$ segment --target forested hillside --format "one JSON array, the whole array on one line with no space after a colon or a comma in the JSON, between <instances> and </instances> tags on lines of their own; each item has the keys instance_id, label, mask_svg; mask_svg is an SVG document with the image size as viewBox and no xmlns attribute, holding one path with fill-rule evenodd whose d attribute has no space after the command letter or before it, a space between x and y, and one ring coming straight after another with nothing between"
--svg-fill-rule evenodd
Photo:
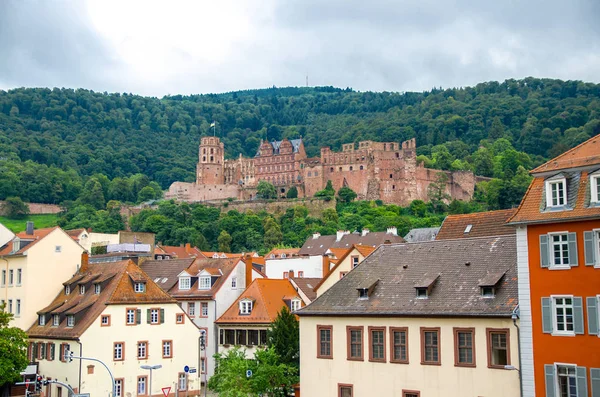
<instances>
[{"instance_id":1,"label":"forested hillside","mask_svg":"<svg viewBox=\"0 0 600 397\"><path fill-rule=\"evenodd\" d=\"M127 94L109 94L80 89L18 89L0 92L0 199L16 195L27 201L59 203L102 188L105 200L136 201L149 198L175 180L193 180L199 136L212 133L209 126L213 119L217 122L217 133L224 141L228 157L254 155L261 139L304 138L309 155L318 155L319 147L327 145L339 150L342 143L369 139L381 141L401 141L416 136L419 154L427 166L445 169L471 169L479 174L509 181L517 174L519 166L528 169L600 132L600 85L583 82L528 78L521 80L481 83L474 87L457 89L436 89L421 93L356 92L328 87L304 88L276 88L235 92L216 95L171 96L160 99ZM491 205L501 207L511 204L509 200ZM140 198L140 190L149 187Z\"/></svg>"}]
</instances>

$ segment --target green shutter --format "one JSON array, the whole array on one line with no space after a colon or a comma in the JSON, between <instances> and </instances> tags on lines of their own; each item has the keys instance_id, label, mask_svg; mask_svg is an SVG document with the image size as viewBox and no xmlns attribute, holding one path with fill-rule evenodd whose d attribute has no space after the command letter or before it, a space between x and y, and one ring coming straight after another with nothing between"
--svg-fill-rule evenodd
<instances>
[{"instance_id":1,"label":"green shutter","mask_svg":"<svg viewBox=\"0 0 600 397\"><path fill-rule=\"evenodd\" d=\"M32 356L33 360L31 361L36 361L36 360L38 356L38 345L39 344L35 343L33 345L33 354Z\"/></svg>"},{"instance_id":2,"label":"green shutter","mask_svg":"<svg viewBox=\"0 0 600 397\"><path fill-rule=\"evenodd\" d=\"M163 308L161 308L160 311L160 323L163 324L164 322L165 313Z\"/></svg>"},{"instance_id":3,"label":"green shutter","mask_svg":"<svg viewBox=\"0 0 600 397\"><path fill-rule=\"evenodd\" d=\"M136 324L141 324L141 309L136 309Z\"/></svg>"},{"instance_id":4,"label":"green shutter","mask_svg":"<svg viewBox=\"0 0 600 397\"><path fill-rule=\"evenodd\" d=\"M572 266L578 266L577 244L576 239L576 233L572 232L573 233L568 233L568 245L569 253L568 251L569 259L569 265Z\"/></svg>"},{"instance_id":5,"label":"green shutter","mask_svg":"<svg viewBox=\"0 0 600 397\"><path fill-rule=\"evenodd\" d=\"M587 297L587 306L588 328L588 333L591 335L598 335L600 332L599 328L598 307L598 301L596 297Z\"/></svg>"},{"instance_id":6,"label":"green shutter","mask_svg":"<svg viewBox=\"0 0 600 397\"><path fill-rule=\"evenodd\" d=\"M53 360L55 359L55 343L50 343L50 359Z\"/></svg>"},{"instance_id":7,"label":"green shutter","mask_svg":"<svg viewBox=\"0 0 600 397\"><path fill-rule=\"evenodd\" d=\"M553 329L552 313L551 298L542 298L542 327L544 333L552 333Z\"/></svg>"},{"instance_id":8,"label":"green shutter","mask_svg":"<svg viewBox=\"0 0 600 397\"><path fill-rule=\"evenodd\" d=\"M587 382L587 371L586 367L577 367L576 369L577 381L577 396L580 397L588 397Z\"/></svg>"},{"instance_id":9,"label":"green shutter","mask_svg":"<svg viewBox=\"0 0 600 397\"><path fill-rule=\"evenodd\" d=\"M151 309L147 309L147 323L150 324L151 322Z\"/></svg>"},{"instance_id":10,"label":"green shutter","mask_svg":"<svg viewBox=\"0 0 600 397\"><path fill-rule=\"evenodd\" d=\"M584 327L583 302L582 297L574 297L573 300L574 316L573 321L574 319L574 330L575 334L585 334Z\"/></svg>"},{"instance_id":11,"label":"green shutter","mask_svg":"<svg viewBox=\"0 0 600 397\"><path fill-rule=\"evenodd\" d=\"M591 368L590 370L591 384L591 397L600 397L600 368Z\"/></svg>"},{"instance_id":12,"label":"green shutter","mask_svg":"<svg viewBox=\"0 0 600 397\"><path fill-rule=\"evenodd\" d=\"M541 267L543 268L547 268L550 266L549 259L549 250L548 235L541 235L539 236L540 240L540 255Z\"/></svg>"},{"instance_id":13,"label":"green shutter","mask_svg":"<svg viewBox=\"0 0 600 397\"><path fill-rule=\"evenodd\" d=\"M555 369L554 365L544 365L545 375L546 397L556 397L555 392Z\"/></svg>"},{"instance_id":14,"label":"green shutter","mask_svg":"<svg viewBox=\"0 0 600 397\"><path fill-rule=\"evenodd\" d=\"M584 241L585 263L586 266L594 266L596 262L596 252L594 244L594 232L590 231L584 231Z\"/></svg>"}]
</instances>

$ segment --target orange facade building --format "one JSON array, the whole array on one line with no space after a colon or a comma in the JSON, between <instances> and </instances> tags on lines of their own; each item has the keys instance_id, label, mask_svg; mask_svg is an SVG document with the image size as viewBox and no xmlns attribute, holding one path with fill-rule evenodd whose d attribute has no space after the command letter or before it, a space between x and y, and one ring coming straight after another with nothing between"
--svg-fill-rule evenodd
<instances>
[{"instance_id":1,"label":"orange facade building","mask_svg":"<svg viewBox=\"0 0 600 397\"><path fill-rule=\"evenodd\" d=\"M530 172L534 178L517 211L508 222L517 228L517 250L519 283L521 372L523 397L596 397L600 396L600 223L600 136L596 136Z\"/></svg>"}]
</instances>

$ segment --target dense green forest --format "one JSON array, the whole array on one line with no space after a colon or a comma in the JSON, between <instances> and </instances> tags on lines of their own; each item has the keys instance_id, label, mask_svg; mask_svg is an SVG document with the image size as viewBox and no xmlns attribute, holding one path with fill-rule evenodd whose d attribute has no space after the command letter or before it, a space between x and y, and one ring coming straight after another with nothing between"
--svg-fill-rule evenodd
<instances>
[{"instance_id":1,"label":"dense green forest","mask_svg":"<svg viewBox=\"0 0 600 397\"><path fill-rule=\"evenodd\" d=\"M275 88L206 95L168 96L161 99L127 94L99 93L82 89L17 89L0 92L0 199L15 195L26 201L56 203L77 200L83 192L102 185L105 201L114 200L134 202L153 197L149 189L139 198L140 186L130 179L146 178L142 188L151 185L154 192L176 180L193 180L199 137L210 133L209 122L217 121L217 133L224 140L227 157L255 154L261 139L303 138L309 155L318 155L319 147L327 145L338 150L343 143L369 139L380 141L401 141L416 136L419 157L429 167L445 169L470 169L479 174L510 182L519 166L528 169L600 132L600 85L573 81L527 78L522 80L482 83L472 87L429 91L420 93L358 92L330 87L298 88ZM505 207L514 201L496 201L491 207ZM111 184L124 187L126 192L121 194Z\"/></svg>"}]
</instances>

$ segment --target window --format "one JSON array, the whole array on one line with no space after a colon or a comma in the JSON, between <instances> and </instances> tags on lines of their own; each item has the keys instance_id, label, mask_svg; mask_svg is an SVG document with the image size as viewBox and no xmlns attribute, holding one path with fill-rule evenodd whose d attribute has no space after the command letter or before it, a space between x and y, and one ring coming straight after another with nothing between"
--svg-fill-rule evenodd
<instances>
[{"instance_id":1,"label":"window","mask_svg":"<svg viewBox=\"0 0 600 397\"><path fill-rule=\"evenodd\" d=\"M179 373L178 378L178 390L182 391L187 390L187 377L185 373Z\"/></svg>"},{"instance_id":2,"label":"window","mask_svg":"<svg viewBox=\"0 0 600 397\"><path fill-rule=\"evenodd\" d=\"M211 280L210 276L199 277L199 289L210 289L211 287Z\"/></svg>"},{"instance_id":3,"label":"window","mask_svg":"<svg viewBox=\"0 0 600 397\"><path fill-rule=\"evenodd\" d=\"M236 330L236 345L242 346L247 344L247 334L246 330Z\"/></svg>"},{"instance_id":4,"label":"window","mask_svg":"<svg viewBox=\"0 0 600 397\"><path fill-rule=\"evenodd\" d=\"M21 308L21 301L20 299L16 299L15 316L15 317L19 317L20 316Z\"/></svg>"},{"instance_id":5,"label":"window","mask_svg":"<svg viewBox=\"0 0 600 397\"><path fill-rule=\"evenodd\" d=\"M596 173L590 176L591 198L591 202L594 203L600 203L600 173L597 171Z\"/></svg>"},{"instance_id":6,"label":"window","mask_svg":"<svg viewBox=\"0 0 600 397\"><path fill-rule=\"evenodd\" d=\"M287 271L283 272L283 277L284 279L288 279L289 277L289 273L290 272Z\"/></svg>"},{"instance_id":7,"label":"window","mask_svg":"<svg viewBox=\"0 0 600 397\"><path fill-rule=\"evenodd\" d=\"M390 347L391 353L390 362L399 363L408 363L408 328L405 327L399 328L390 327Z\"/></svg>"},{"instance_id":8,"label":"window","mask_svg":"<svg viewBox=\"0 0 600 397\"><path fill-rule=\"evenodd\" d=\"M259 331L257 330L248 330L248 345L255 346L259 344Z\"/></svg>"},{"instance_id":9,"label":"window","mask_svg":"<svg viewBox=\"0 0 600 397\"><path fill-rule=\"evenodd\" d=\"M176 324L183 324L184 322L185 317L184 314L180 313L177 313L176 316Z\"/></svg>"},{"instance_id":10,"label":"window","mask_svg":"<svg viewBox=\"0 0 600 397\"><path fill-rule=\"evenodd\" d=\"M465 329L461 328L454 328L455 363L455 366L460 366L475 367L475 354L474 335L475 331L474 328L469 328Z\"/></svg>"},{"instance_id":11,"label":"window","mask_svg":"<svg viewBox=\"0 0 600 397\"><path fill-rule=\"evenodd\" d=\"M348 273L346 272L340 272L339 277L341 279Z\"/></svg>"},{"instance_id":12,"label":"window","mask_svg":"<svg viewBox=\"0 0 600 397\"><path fill-rule=\"evenodd\" d=\"M134 325L139 322L137 311L135 308L127 308L126 311L126 325Z\"/></svg>"},{"instance_id":13,"label":"window","mask_svg":"<svg viewBox=\"0 0 600 397\"><path fill-rule=\"evenodd\" d=\"M46 359L50 361L53 361L55 357L55 344L51 342L48 342L47 345L47 354Z\"/></svg>"},{"instance_id":14,"label":"window","mask_svg":"<svg viewBox=\"0 0 600 397\"><path fill-rule=\"evenodd\" d=\"M80 285L79 288L80 295L86 294L85 293L85 285Z\"/></svg>"},{"instance_id":15,"label":"window","mask_svg":"<svg viewBox=\"0 0 600 397\"><path fill-rule=\"evenodd\" d=\"M142 341L137 343L137 358L140 359L146 359L148 358L147 354L148 342L146 341Z\"/></svg>"},{"instance_id":16,"label":"window","mask_svg":"<svg viewBox=\"0 0 600 397\"><path fill-rule=\"evenodd\" d=\"M480 289L481 296L485 298L494 298L495 294L495 288L491 286L481 286Z\"/></svg>"},{"instance_id":17,"label":"window","mask_svg":"<svg viewBox=\"0 0 600 397\"><path fill-rule=\"evenodd\" d=\"M303 278L304 276L304 271L298 271L298 276L299 278Z\"/></svg>"},{"instance_id":18,"label":"window","mask_svg":"<svg viewBox=\"0 0 600 397\"><path fill-rule=\"evenodd\" d=\"M559 234L551 235L552 264L557 267L564 266L569 266L569 251L568 236L565 232L565 234Z\"/></svg>"},{"instance_id":19,"label":"window","mask_svg":"<svg viewBox=\"0 0 600 397\"><path fill-rule=\"evenodd\" d=\"M497 368L504 369L505 365L510 365L509 338L509 329L487 329L488 361L488 368Z\"/></svg>"},{"instance_id":20,"label":"window","mask_svg":"<svg viewBox=\"0 0 600 397\"><path fill-rule=\"evenodd\" d=\"M54 326L58 326L60 323L60 315L58 314L54 314L52 317L52 325Z\"/></svg>"},{"instance_id":21,"label":"window","mask_svg":"<svg viewBox=\"0 0 600 397\"><path fill-rule=\"evenodd\" d=\"M180 277L179 280L179 289L182 290L189 290L191 286L191 278L189 277Z\"/></svg>"},{"instance_id":22,"label":"window","mask_svg":"<svg viewBox=\"0 0 600 397\"><path fill-rule=\"evenodd\" d=\"M22 269L17 269L17 277L16 284L17 286L21 286L22 282Z\"/></svg>"},{"instance_id":23,"label":"window","mask_svg":"<svg viewBox=\"0 0 600 397\"><path fill-rule=\"evenodd\" d=\"M558 390L558 395L561 397L578 397L577 388L577 367L573 365L556 365L557 382Z\"/></svg>"},{"instance_id":24,"label":"window","mask_svg":"<svg viewBox=\"0 0 600 397\"><path fill-rule=\"evenodd\" d=\"M101 318L101 326L110 326L110 315L102 315Z\"/></svg>"},{"instance_id":25,"label":"window","mask_svg":"<svg viewBox=\"0 0 600 397\"><path fill-rule=\"evenodd\" d=\"M67 327L73 327L75 324L75 316L73 315L67 315Z\"/></svg>"},{"instance_id":26,"label":"window","mask_svg":"<svg viewBox=\"0 0 600 397\"><path fill-rule=\"evenodd\" d=\"M60 253L62 249L63 248L59 245L55 246L55 251L56 253Z\"/></svg>"},{"instance_id":27,"label":"window","mask_svg":"<svg viewBox=\"0 0 600 397\"><path fill-rule=\"evenodd\" d=\"M386 330L385 327L369 327L369 361L378 362L386 362L385 345L385 334Z\"/></svg>"},{"instance_id":28,"label":"window","mask_svg":"<svg viewBox=\"0 0 600 397\"><path fill-rule=\"evenodd\" d=\"M115 379L115 397L123 397L123 388L124 380L122 379ZM59 395L61 394L60 392Z\"/></svg>"},{"instance_id":29,"label":"window","mask_svg":"<svg viewBox=\"0 0 600 397\"><path fill-rule=\"evenodd\" d=\"M188 302L188 314L190 317L194 317L195 316L196 308L195 302Z\"/></svg>"},{"instance_id":30,"label":"window","mask_svg":"<svg viewBox=\"0 0 600 397\"><path fill-rule=\"evenodd\" d=\"M208 317L208 303L206 302L202 302L200 303L201 307L201 316L204 317Z\"/></svg>"},{"instance_id":31,"label":"window","mask_svg":"<svg viewBox=\"0 0 600 397\"><path fill-rule=\"evenodd\" d=\"M358 266L359 262L359 257L357 256L353 256L351 257L352 263L352 268L356 268L354 267Z\"/></svg>"},{"instance_id":32,"label":"window","mask_svg":"<svg viewBox=\"0 0 600 397\"><path fill-rule=\"evenodd\" d=\"M11 269L9 271L9 286L12 286L14 281L14 271L15 270Z\"/></svg>"},{"instance_id":33,"label":"window","mask_svg":"<svg viewBox=\"0 0 600 397\"><path fill-rule=\"evenodd\" d=\"M65 287L65 295L68 295L66 296L70 295L70 286L68 285L66 286Z\"/></svg>"},{"instance_id":34,"label":"window","mask_svg":"<svg viewBox=\"0 0 600 397\"><path fill-rule=\"evenodd\" d=\"M339 397L353 397L353 385L345 384L338 384L338 391Z\"/></svg>"},{"instance_id":35,"label":"window","mask_svg":"<svg viewBox=\"0 0 600 397\"><path fill-rule=\"evenodd\" d=\"M0 284L1 286L5 286L6 284L6 270L2 270L1 282Z\"/></svg>"},{"instance_id":36,"label":"window","mask_svg":"<svg viewBox=\"0 0 600 397\"><path fill-rule=\"evenodd\" d=\"M402 397L420 397L420 393L419 391L409 390L403 390L402 393Z\"/></svg>"},{"instance_id":37,"label":"window","mask_svg":"<svg viewBox=\"0 0 600 397\"><path fill-rule=\"evenodd\" d=\"M149 309L150 319L149 323L152 324L159 324L159 309Z\"/></svg>"},{"instance_id":38,"label":"window","mask_svg":"<svg viewBox=\"0 0 600 397\"><path fill-rule=\"evenodd\" d=\"M292 312L300 309L301 307L301 300L297 299L295 299L291 301L291 308Z\"/></svg>"},{"instance_id":39,"label":"window","mask_svg":"<svg viewBox=\"0 0 600 397\"><path fill-rule=\"evenodd\" d=\"M173 348L173 344L172 340L163 340L162 343L162 357L165 358L172 358Z\"/></svg>"},{"instance_id":40,"label":"window","mask_svg":"<svg viewBox=\"0 0 600 397\"><path fill-rule=\"evenodd\" d=\"M246 300L244 300L239 303L240 310L240 314L250 314L252 310L252 301Z\"/></svg>"},{"instance_id":41,"label":"window","mask_svg":"<svg viewBox=\"0 0 600 397\"><path fill-rule=\"evenodd\" d=\"M421 328L421 345L422 353L421 364L426 365L440 365L440 328Z\"/></svg>"},{"instance_id":42,"label":"window","mask_svg":"<svg viewBox=\"0 0 600 397\"><path fill-rule=\"evenodd\" d=\"M147 386L146 388L147 382L147 377L145 376L139 376L137 380L137 394L140 395L146 395L147 393Z\"/></svg>"},{"instance_id":43,"label":"window","mask_svg":"<svg viewBox=\"0 0 600 397\"><path fill-rule=\"evenodd\" d=\"M427 299L428 297L428 289L426 288L416 288L416 297L420 299Z\"/></svg>"},{"instance_id":44,"label":"window","mask_svg":"<svg viewBox=\"0 0 600 397\"><path fill-rule=\"evenodd\" d=\"M223 344L227 345L231 345L235 344L235 330L220 330L223 331L224 335L222 335L224 338L224 340L222 340Z\"/></svg>"},{"instance_id":45,"label":"window","mask_svg":"<svg viewBox=\"0 0 600 397\"><path fill-rule=\"evenodd\" d=\"M135 282L134 285L134 291L137 293L144 293L146 288L144 287L146 287L144 282Z\"/></svg>"},{"instance_id":46,"label":"window","mask_svg":"<svg viewBox=\"0 0 600 397\"><path fill-rule=\"evenodd\" d=\"M574 314L573 297L553 297L553 322L554 320L553 328L555 334L574 334Z\"/></svg>"},{"instance_id":47,"label":"window","mask_svg":"<svg viewBox=\"0 0 600 397\"><path fill-rule=\"evenodd\" d=\"M44 314L40 314L38 318L38 325L43 326L44 326L46 321L45 316ZM12 312L12 300L9 300L9 312Z\"/></svg>"},{"instance_id":48,"label":"window","mask_svg":"<svg viewBox=\"0 0 600 397\"><path fill-rule=\"evenodd\" d=\"M124 358L124 342L115 342L113 345L113 360L116 361L122 361Z\"/></svg>"},{"instance_id":49,"label":"window","mask_svg":"<svg viewBox=\"0 0 600 397\"><path fill-rule=\"evenodd\" d=\"M237 287L237 277L232 277L231 283L231 287L232 289L236 289Z\"/></svg>"},{"instance_id":50,"label":"window","mask_svg":"<svg viewBox=\"0 0 600 397\"><path fill-rule=\"evenodd\" d=\"M94 292L96 295L100 294L101 290L101 285L99 283L95 283L97 284L94 284Z\"/></svg>"},{"instance_id":51,"label":"window","mask_svg":"<svg viewBox=\"0 0 600 397\"><path fill-rule=\"evenodd\" d=\"M368 288L360 288L359 290L358 288L359 298L361 300L368 300Z\"/></svg>"},{"instance_id":52,"label":"window","mask_svg":"<svg viewBox=\"0 0 600 397\"><path fill-rule=\"evenodd\" d=\"M465 227L464 234L469 234L472 229L473 225L471 224L469 224Z\"/></svg>"},{"instance_id":53,"label":"window","mask_svg":"<svg viewBox=\"0 0 600 397\"><path fill-rule=\"evenodd\" d=\"M546 199L548 207L555 207L564 206L566 203L566 181L563 177L563 179L553 180L546 182Z\"/></svg>"},{"instance_id":54,"label":"window","mask_svg":"<svg viewBox=\"0 0 600 397\"><path fill-rule=\"evenodd\" d=\"M363 361L363 327L355 327L347 326L347 360L356 360Z\"/></svg>"},{"instance_id":55,"label":"window","mask_svg":"<svg viewBox=\"0 0 600 397\"><path fill-rule=\"evenodd\" d=\"M317 353L317 358L333 358L332 349L332 326L317 325L317 335L318 340Z\"/></svg>"}]
</instances>

